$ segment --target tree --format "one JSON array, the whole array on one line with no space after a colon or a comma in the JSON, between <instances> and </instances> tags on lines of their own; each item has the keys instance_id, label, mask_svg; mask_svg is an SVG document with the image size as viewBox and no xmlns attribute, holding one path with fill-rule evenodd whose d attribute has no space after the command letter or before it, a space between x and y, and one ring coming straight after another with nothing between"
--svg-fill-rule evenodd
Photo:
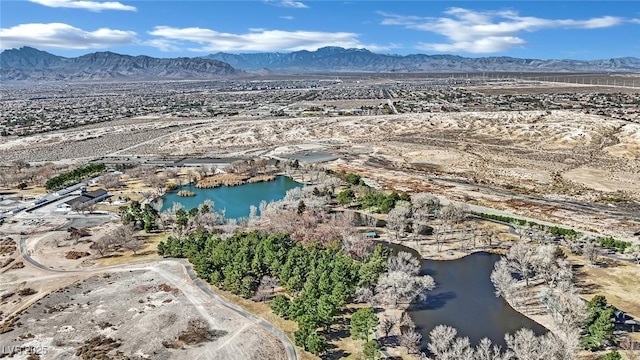
<instances>
[{"instance_id":1,"label":"tree","mask_svg":"<svg viewBox=\"0 0 640 360\"><path fill-rule=\"evenodd\" d=\"M533 268L534 262L535 248L523 241L517 241L508 251L506 256L509 262L508 263L511 270L515 272L525 279L526 286L529 286L529 279Z\"/></svg>"},{"instance_id":2,"label":"tree","mask_svg":"<svg viewBox=\"0 0 640 360\"><path fill-rule=\"evenodd\" d=\"M513 277L507 261L505 258L503 258L494 264L494 269L491 274L490 278L496 290L495 292L497 297L502 297L505 299L511 299L515 294L517 290L517 286L516 281Z\"/></svg>"},{"instance_id":3,"label":"tree","mask_svg":"<svg viewBox=\"0 0 640 360\"><path fill-rule=\"evenodd\" d=\"M100 255L100 257L104 257L112 248L113 239L111 234L107 233L93 242L93 244L91 244L90 248L97 251Z\"/></svg>"},{"instance_id":4,"label":"tree","mask_svg":"<svg viewBox=\"0 0 640 360\"><path fill-rule=\"evenodd\" d=\"M389 271L379 276L376 286L376 299L384 304L395 306L400 302L405 303L410 303L417 296L422 296L426 290L432 290L435 286L435 282L431 276L419 276L420 262L404 251L395 256L389 258L387 267Z\"/></svg>"},{"instance_id":5,"label":"tree","mask_svg":"<svg viewBox=\"0 0 640 360\"><path fill-rule=\"evenodd\" d=\"M599 359L606 360L622 360L622 356L621 355L618 351L614 350L606 354L602 357Z\"/></svg>"},{"instance_id":6,"label":"tree","mask_svg":"<svg viewBox=\"0 0 640 360\"><path fill-rule=\"evenodd\" d=\"M418 353L419 349L420 340L422 339L422 335L416 332L414 328L408 328L402 332L399 340L401 346L405 347L410 354Z\"/></svg>"},{"instance_id":7,"label":"tree","mask_svg":"<svg viewBox=\"0 0 640 360\"><path fill-rule=\"evenodd\" d=\"M316 332L312 332L307 338L306 342L306 346L307 350L313 354L318 356L322 354L327 350L328 344L324 336L320 335Z\"/></svg>"},{"instance_id":8,"label":"tree","mask_svg":"<svg viewBox=\"0 0 640 360\"><path fill-rule=\"evenodd\" d=\"M601 348L610 342L613 338L613 333L614 325L612 321L615 309L610 307L605 310L602 310L596 313L595 321L590 324L587 329L587 336L583 340L583 346L586 348L591 350Z\"/></svg>"},{"instance_id":9,"label":"tree","mask_svg":"<svg viewBox=\"0 0 640 360\"><path fill-rule=\"evenodd\" d=\"M352 189L346 189L337 194L337 200L339 204L344 205L351 203L355 198L355 195Z\"/></svg>"},{"instance_id":10,"label":"tree","mask_svg":"<svg viewBox=\"0 0 640 360\"><path fill-rule=\"evenodd\" d=\"M430 331L429 336L429 342L427 346L430 352L438 358L443 357L449 350L457 334L457 330L455 328L445 325L439 325Z\"/></svg>"},{"instance_id":11,"label":"tree","mask_svg":"<svg viewBox=\"0 0 640 360\"><path fill-rule=\"evenodd\" d=\"M377 360L379 357L381 348L379 343L375 340L370 340L364 344L363 351L364 358L368 360Z\"/></svg>"},{"instance_id":12,"label":"tree","mask_svg":"<svg viewBox=\"0 0 640 360\"><path fill-rule=\"evenodd\" d=\"M369 337L374 331L376 327L378 322L378 318L375 314L373 308L361 308L354 313L351 317L350 324L350 330L351 336L355 339L369 341Z\"/></svg>"},{"instance_id":13,"label":"tree","mask_svg":"<svg viewBox=\"0 0 640 360\"><path fill-rule=\"evenodd\" d=\"M288 298L283 295L276 295L271 302L270 307L273 312L280 316L284 316L287 312L289 308L290 304Z\"/></svg>"},{"instance_id":14,"label":"tree","mask_svg":"<svg viewBox=\"0 0 640 360\"><path fill-rule=\"evenodd\" d=\"M398 319L396 317L392 316L386 316L384 317L383 317L379 324L379 329L382 334L385 338L389 336L390 333L394 326L398 323Z\"/></svg>"},{"instance_id":15,"label":"tree","mask_svg":"<svg viewBox=\"0 0 640 360\"><path fill-rule=\"evenodd\" d=\"M584 257L584 258L588 260L590 264L596 264L598 256L598 251L593 242L588 242L583 246L582 251L582 253Z\"/></svg>"},{"instance_id":16,"label":"tree","mask_svg":"<svg viewBox=\"0 0 640 360\"><path fill-rule=\"evenodd\" d=\"M306 209L306 206L303 200L299 200L298 204L297 205L297 214L300 215L304 213Z\"/></svg>"},{"instance_id":17,"label":"tree","mask_svg":"<svg viewBox=\"0 0 640 360\"><path fill-rule=\"evenodd\" d=\"M626 337L620 342L620 347L626 355L627 360L636 360L640 358L640 343L639 343L628 337Z\"/></svg>"},{"instance_id":18,"label":"tree","mask_svg":"<svg viewBox=\"0 0 640 360\"><path fill-rule=\"evenodd\" d=\"M397 204L397 206L390 210L387 216L387 228L394 232L396 241L397 239L398 241L399 235L404 235L406 229L409 223L409 219L411 215L411 211L410 204L404 202Z\"/></svg>"}]
</instances>

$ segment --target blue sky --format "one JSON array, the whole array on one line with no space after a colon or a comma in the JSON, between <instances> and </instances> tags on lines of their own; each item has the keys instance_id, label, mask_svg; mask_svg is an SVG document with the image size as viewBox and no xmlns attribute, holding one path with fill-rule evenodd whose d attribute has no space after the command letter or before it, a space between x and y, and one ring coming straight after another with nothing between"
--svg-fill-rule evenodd
<instances>
[{"instance_id":1,"label":"blue sky","mask_svg":"<svg viewBox=\"0 0 640 360\"><path fill-rule=\"evenodd\" d=\"M320 1L271 0L263 1L191 1L3 0L0 4L0 49L30 46L65 56L76 56L90 52L107 50L132 55L142 54L160 57L199 56L220 51L236 53L243 52L314 50L321 46L363 47L378 53L399 54L423 53L430 54L443 53L467 56L509 56L546 59L553 58L598 59L628 56L640 57L640 1L518 1L500 2L476 1Z\"/></svg>"}]
</instances>

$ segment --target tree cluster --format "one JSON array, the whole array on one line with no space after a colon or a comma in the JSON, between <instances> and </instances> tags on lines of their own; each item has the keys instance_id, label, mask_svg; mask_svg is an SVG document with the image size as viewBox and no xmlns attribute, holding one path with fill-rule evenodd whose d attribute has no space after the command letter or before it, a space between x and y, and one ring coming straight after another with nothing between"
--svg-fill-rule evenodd
<instances>
[{"instance_id":1,"label":"tree cluster","mask_svg":"<svg viewBox=\"0 0 640 360\"><path fill-rule=\"evenodd\" d=\"M90 247L91 249L95 250L103 257L110 253L122 250L130 250L135 254L144 247L145 243L143 240L135 236L135 229L130 225L123 225L125 226L120 226L107 233L93 242Z\"/></svg>"},{"instance_id":2,"label":"tree cluster","mask_svg":"<svg viewBox=\"0 0 640 360\"><path fill-rule=\"evenodd\" d=\"M70 171L62 173L47 180L45 184L47 190L58 190L70 185L77 183L86 178L97 175L105 170L105 165L102 163L91 163L84 166L78 167Z\"/></svg>"},{"instance_id":3,"label":"tree cluster","mask_svg":"<svg viewBox=\"0 0 640 360\"><path fill-rule=\"evenodd\" d=\"M513 334L505 334L507 348L503 350L500 346L495 345L487 338L483 338L476 347L471 346L469 339L465 337L458 337L456 329L445 325L437 325L429 334L428 348L432 358L439 360L529 360L534 359L557 360L571 360L576 358L575 350L567 347L565 342L550 332L543 335L538 336L529 329L521 329ZM422 354L422 358L428 358L427 354Z\"/></svg>"},{"instance_id":4,"label":"tree cluster","mask_svg":"<svg viewBox=\"0 0 640 360\"><path fill-rule=\"evenodd\" d=\"M138 201L133 201L120 212L122 223L126 225L131 224L135 228L143 228L147 233L157 229L159 214L150 204L145 204L143 208Z\"/></svg>"},{"instance_id":5,"label":"tree cluster","mask_svg":"<svg viewBox=\"0 0 640 360\"><path fill-rule=\"evenodd\" d=\"M379 213L387 213L393 209L398 201L410 201L410 197L404 193L389 192L389 193L378 191L366 185L359 175L350 173L337 175L347 183L347 188L338 193L336 199L340 205L356 205L363 209L370 209L374 212Z\"/></svg>"},{"instance_id":6,"label":"tree cluster","mask_svg":"<svg viewBox=\"0 0 640 360\"><path fill-rule=\"evenodd\" d=\"M316 243L305 246L283 234L268 234L260 232L238 233L224 240L202 231L197 231L191 235L180 239L172 237L158 245L158 251L162 256L187 257L200 277L219 287L248 298L254 295L264 277L268 276L275 279L286 289L287 295L278 295L272 301L271 306L274 312L281 316L296 321L299 327L294 336L296 344L314 353L322 353L326 347L326 340L317 330L322 327L326 328L334 322L334 316L338 314L353 296L357 287L370 286L376 282L380 273L384 271L389 250L381 246L377 247L365 261L354 260L342 252L339 245L323 247Z\"/></svg>"}]
</instances>

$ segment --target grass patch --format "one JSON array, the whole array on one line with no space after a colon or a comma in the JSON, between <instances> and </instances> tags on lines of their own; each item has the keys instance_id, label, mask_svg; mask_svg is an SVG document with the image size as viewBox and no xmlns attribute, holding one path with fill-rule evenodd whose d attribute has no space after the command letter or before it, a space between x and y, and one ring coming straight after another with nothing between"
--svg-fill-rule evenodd
<instances>
[{"instance_id":1,"label":"grass patch","mask_svg":"<svg viewBox=\"0 0 640 360\"><path fill-rule=\"evenodd\" d=\"M222 297L231 303L237 305L250 313L263 319L270 323L275 327L284 332L293 344L294 333L298 328L298 327L296 322L284 319L273 313L269 306L269 302L256 302L239 296L227 291L209 285L209 287ZM299 354L299 359L306 360L317 360L319 358L297 347L296 348Z\"/></svg>"}]
</instances>

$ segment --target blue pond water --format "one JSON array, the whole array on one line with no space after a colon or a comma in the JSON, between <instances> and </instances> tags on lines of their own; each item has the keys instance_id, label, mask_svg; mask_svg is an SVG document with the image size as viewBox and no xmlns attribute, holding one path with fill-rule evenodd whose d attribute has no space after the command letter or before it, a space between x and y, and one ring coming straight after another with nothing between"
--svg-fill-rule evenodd
<instances>
[{"instance_id":1,"label":"blue pond water","mask_svg":"<svg viewBox=\"0 0 640 360\"><path fill-rule=\"evenodd\" d=\"M477 345L483 337L487 337L494 343L504 348L505 344L504 337L505 333L513 333L522 328L529 328L537 334L543 334L547 332L546 328L515 310L504 300L495 296L495 289L490 280L490 275L493 269L494 263L500 259L499 255L482 252L472 254L461 259L445 261L422 260L421 274L432 276L437 284L436 288L428 293L426 300L412 304L408 310L418 329L423 336L422 346L426 347L429 332L437 325L442 324L452 326L458 330L458 336L468 336L472 344ZM407 251L417 255L412 249L397 245L390 245L395 251Z\"/></svg>"},{"instance_id":2,"label":"blue pond water","mask_svg":"<svg viewBox=\"0 0 640 360\"><path fill-rule=\"evenodd\" d=\"M286 191L298 187L303 186L290 178L285 176L277 176L274 181L254 183L237 186L223 186L212 189L200 189L190 185L183 186L176 190L168 193L162 198L162 204L161 211L165 211L171 208L174 202L182 204L186 210L197 207L207 199L214 201L216 211L225 210L227 219L235 219L249 216L249 209L251 205L258 206L262 200L268 202L280 200L285 197ZM193 197L180 197L176 195L179 190L188 190L193 192L197 195Z\"/></svg>"}]
</instances>

